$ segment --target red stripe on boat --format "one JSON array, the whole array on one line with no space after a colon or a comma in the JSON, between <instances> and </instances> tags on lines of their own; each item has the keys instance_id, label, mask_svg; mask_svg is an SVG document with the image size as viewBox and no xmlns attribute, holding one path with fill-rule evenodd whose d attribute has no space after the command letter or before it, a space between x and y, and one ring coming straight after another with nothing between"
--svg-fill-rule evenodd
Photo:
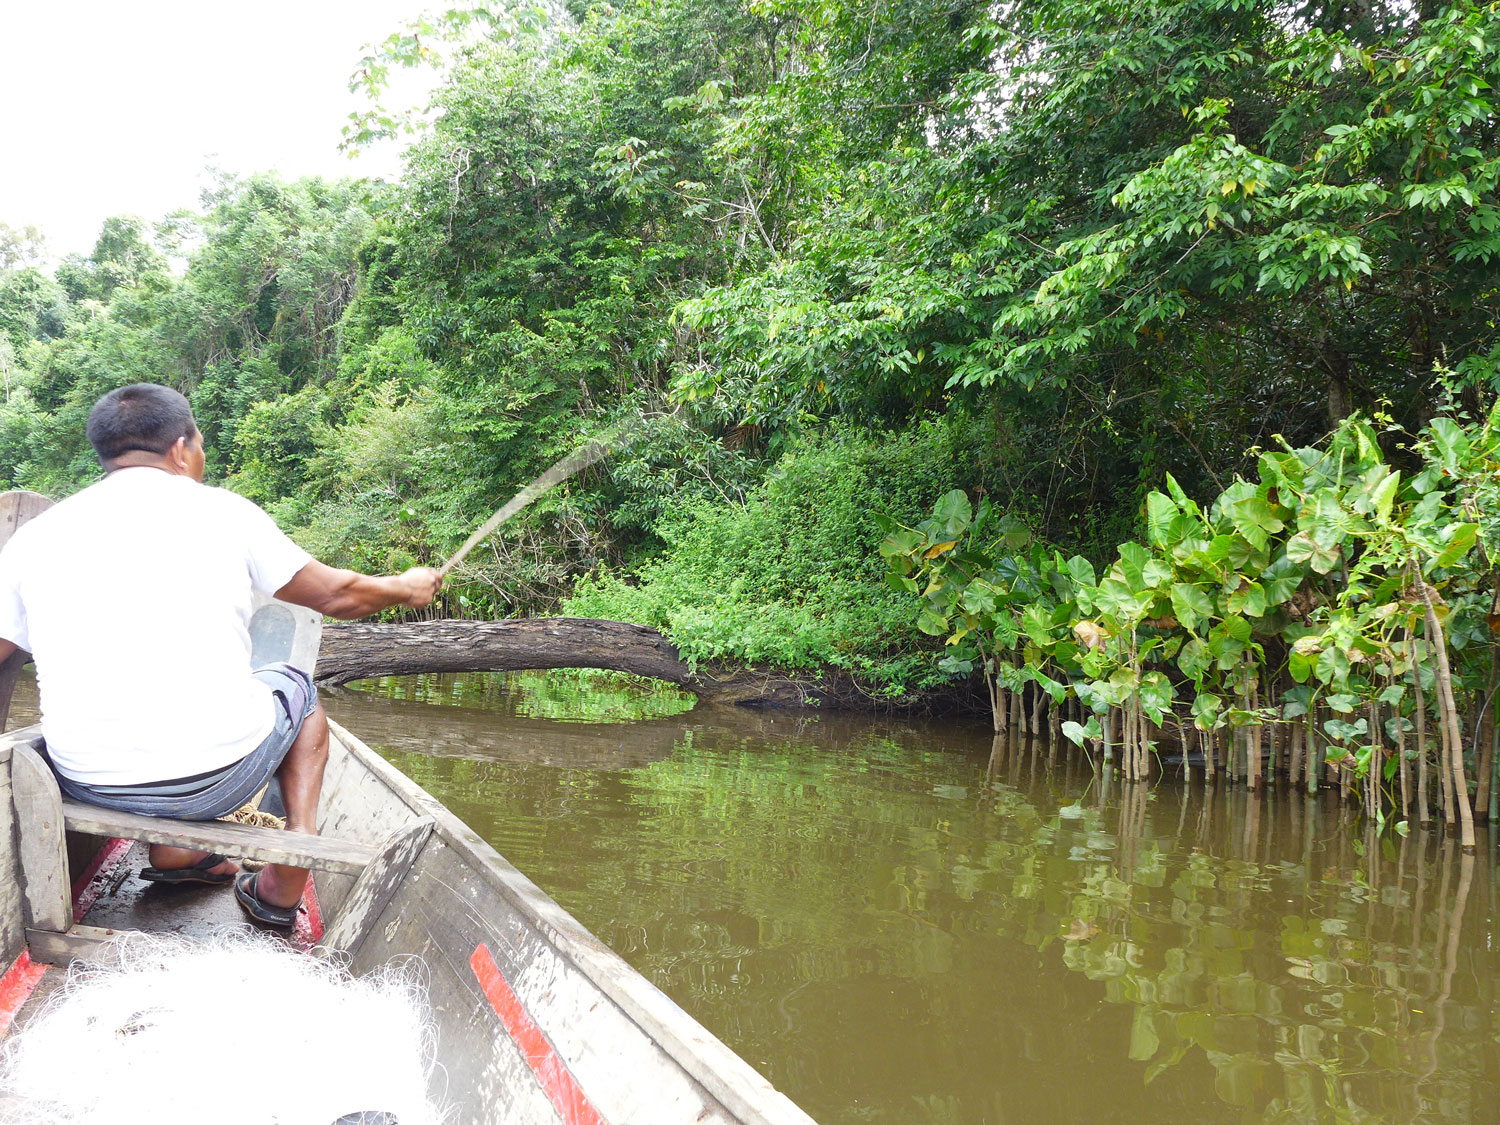
<instances>
[{"instance_id":1,"label":"red stripe on boat","mask_svg":"<svg viewBox=\"0 0 1500 1125\"><path fill-rule=\"evenodd\" d=\"M15 1017L49 966L33 963L28 951L24 948L0 980L0 1037L6 1033Z\"/></svg>"},{"instance_id":2,"label":"red stripe on boat","mask_svg":"<svg viewBox=\"0 0 1500 1125\"><path fill-rule=\"evenodd\" d=\"M323 936L324 928L313 878L310 874L305 888L302 903L304 909L298 912L293 929L293 941L300 948L306 950L316 946Z\"/></svg>"},{"instance_id":3,"label":"red stripe on boat","mask_svg":"<svg viewBox=\"0 0 1500 1125\"><path fill-rule=\"evenodd\" d=\"M132 845L130 840L115 838L103 845L73 885L72 890L74 922L81 922L103 892L104 886Z\"/></svg>"},{"instance_id":4,"label":"red stripe on boat","mask_svg":"<svg viewBox=\"0 0 1500 1125\"><path fill-rule=\"evenodd\" d=\"M533 1020L503 975L486 945L480 943L471 955L470 964L484 993L559 1114L564 1125L606 1125L605 1120L594 1108L544 1032Z\"/></svg>"}]
</instances>

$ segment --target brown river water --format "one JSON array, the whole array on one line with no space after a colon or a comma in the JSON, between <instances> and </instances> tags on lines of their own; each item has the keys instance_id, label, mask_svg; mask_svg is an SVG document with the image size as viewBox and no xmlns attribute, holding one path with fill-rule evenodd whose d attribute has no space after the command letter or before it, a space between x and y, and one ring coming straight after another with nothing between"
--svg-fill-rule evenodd
<instances>
[{"instance_id":1,"label":"brown river water","mask_svg":"<svg viewBox=\"0 0 1500 1125\"><path fill-rule=\"evenodd\" d=\"M1060 748L997 745L983 726L686 708L692 700L596 676L529 674L521 676L421 677L324 694L329 712L440 798L588 927L818 1119L820 1123L1164 1122L1500 1120L1500 960L1493 836L1470 858L1429 832L1377 836L1332 796L1252 795L1168 778L1151 786L1101 785L1081 756Z\"/></svg>"},{"instance_id":2,"label":"brown river water","mask_svg":"<svg viewBox=\"0 0 1500 1125\"><path fill-rule=\"evenodd\" d=\"M1500 1121L1500 963L1494 833L1483 833L1476 857L1420 829L1377 837L1333 796L1251 795L1168 777L1150 786L1100 783L1081 756L1061 748L997 745L983 726L830 715L783 715L692 707L692 698L590 674L413 677L323 693L329 712L447 804L615 950L825 1125L884 1123ZM17 711L34 709L34 685L22 682Z\"/></svg>"}]
</instances>

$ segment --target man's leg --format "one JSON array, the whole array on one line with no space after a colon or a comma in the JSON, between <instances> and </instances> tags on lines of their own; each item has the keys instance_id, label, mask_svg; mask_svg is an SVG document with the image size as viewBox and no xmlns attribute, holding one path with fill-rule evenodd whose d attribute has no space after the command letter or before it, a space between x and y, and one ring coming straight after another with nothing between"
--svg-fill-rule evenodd
<instances>
[{"instance_id":1,"label":"man's leg","mask_svg":"<svg viewBox=\"0 0 1500 1125\"><path fill-rule=\"evenodd\" d=\"M329 731L325 712L320 702L303 723L296 738L277 772L287 813L286 826L287 831L317 834L317 813L324 771L328 759ZM270 906L291 907L300 901L308 876L307 869L269 863L259 874L255 883L256 897Z\"/></svg>"},{"instance_id":2,"label":"man's leg","mask_svg":"<svg viewBox=\"0 0 1500 1125\"><path fill-rule=\"evenodd\" d=\"M164 871L188 868L210 855L207 851L185 849L164 845L152 844L149 848L149 865ZM234 861L227 859L208 870L210 874L232 874L240 870Z\"/></svg>"}]
</instances>

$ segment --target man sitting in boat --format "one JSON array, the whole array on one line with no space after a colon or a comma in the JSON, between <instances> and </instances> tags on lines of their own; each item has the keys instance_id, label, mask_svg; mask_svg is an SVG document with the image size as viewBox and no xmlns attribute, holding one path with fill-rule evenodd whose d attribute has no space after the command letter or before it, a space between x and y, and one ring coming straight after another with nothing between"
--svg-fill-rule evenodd
<instances>
[{"instance_id":1,"label":"man sitting in boat","mask_svg":"<svg viewBox=\"0 0 1500 1125\"><path fill-rule=\"evenodd\" d=\"M205 457L202 437L186 398L163 385L135 384L105 394L91 410L86 433L106 472L104 479L52 507L19 529L0 553L0 660L19 648L31 651L35 660L47 751L62 790L74 800L133 813L202 820L229 814L251 799L274 775L279 781L289 831L313 834L330 735L309 673L285 663L251 670L250 620L253 588L337 618L358 618L394 605L424 607L437 595L442 575L425 567L382 578L324 566L290 540L257 505L231 492L202 485ZM307 880L307 870L273 863L253 875L219 854L154 845L142 877L162 882L228 883L248 915L269 925L292 926Z\"/></svg>"}]
</instances>

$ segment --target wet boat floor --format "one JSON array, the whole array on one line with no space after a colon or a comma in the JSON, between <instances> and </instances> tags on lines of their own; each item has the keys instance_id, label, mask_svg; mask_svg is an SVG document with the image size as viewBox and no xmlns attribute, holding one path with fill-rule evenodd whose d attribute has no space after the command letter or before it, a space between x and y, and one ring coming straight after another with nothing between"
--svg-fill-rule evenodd
<instances>
[{"instance_id":1,"label":"wet boat floor","mask_svg":"<svg viewBox=\"0 0 1500 1125\"><path fill-rule=\"evenodd\" d=\"M99 894L80 923L106 929L203 936L227 926L241 928L247 917L238 905L231 885L178 884L173 885L150 882L139 878L139 871L149 864L147 845L137 841L113 868L95 877L103 884Z\"/></svg>"}]
</instances>

